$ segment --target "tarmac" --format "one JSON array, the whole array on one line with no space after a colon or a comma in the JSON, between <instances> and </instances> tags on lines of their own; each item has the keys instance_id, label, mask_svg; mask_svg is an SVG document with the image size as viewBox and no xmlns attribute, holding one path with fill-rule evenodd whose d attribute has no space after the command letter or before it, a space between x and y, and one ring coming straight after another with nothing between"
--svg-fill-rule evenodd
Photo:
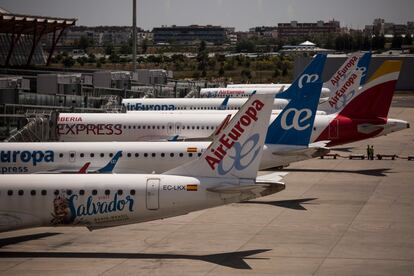
<instances>
[{"instance_id":1,"label":"tarmac","mask_svg":"<svg viewBox=\"0 0 414 276\"><path fill-rule=\"evenodd\" d=\"M350 160L346 158L309 160L293 164L285 170L290 173L285 177L286 189L279 193L251 201L205 210L174 218L89 232L83 228L37 228L0 234L0 275L7 275L187 275L414 275L414 162L403 158L414 153L414 128L393 134L344 146L335 152L345 157L351 154L365 154L366 144L374 145L376 154L396 154L401 157L394 160ZM412 102L397 97L390 117L414 121L414 108L400 107Z\"/></svg>"}]
</instances>

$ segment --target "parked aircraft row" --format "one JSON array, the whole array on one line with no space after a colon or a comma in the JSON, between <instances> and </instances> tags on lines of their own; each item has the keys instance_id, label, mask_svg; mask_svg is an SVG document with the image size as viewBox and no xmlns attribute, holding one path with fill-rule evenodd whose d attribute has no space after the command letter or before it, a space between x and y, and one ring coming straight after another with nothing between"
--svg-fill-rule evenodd
<instances>
[{"instance_id":1,"label":"parked aircraft row","mask_svg":"<svg viewBox=\"0 0 414 276\"><path fill-rule=\"evenodd\" d=\"M223 98L212 97L202 98L133 98L123 99L122 103L126 108L127 111L148 111L171 110L238 110L250 94L259 91L262 93L276 93L273 109L283 109L289 100L280 95L276 94L289 88L291 84L273 84L267 85L251 84L249 85L229 85L227 89L234 86L233 93L227 95ZM332 76L328 81L324 83L324 87L322 90L322 100L327 100L324 98L334 98L337 91L335 88L341 87L346 83L348 75L356 70L360 71L362 75L359 79L358 84L355 80L351 80L353 85L364 85L367 72L371 58L371 53L366 53L362 55L358 52L349 57L341 67ZM211 94L211 91L220 91L224 88L207 88L201 90L200 95ZM242 94L236 93L239 88L244 90ZM324 111L320 107L319 110ZM238 98L240 96L245 98Z\"/></svg>"},{"instance_id":2,"label":"parked aircraft row","mask_svg":"<svg viewBox=\"0 0 414 276\"><path fill-rule=\"evenodd\" d=\"M1 172L8 174L0 177L0 231L6 231L39 226L87 226L90 230L152 220L185 214L189 212L263 196L284 190L285 185L280 182L285 173L281 172L257 177L258 169L284 166L296 161L323 155L330 150L325 146L342 144L386 134L409 127L408 122L388 118L388 113L401 65L400 61L386 61L365 84L363 70L357 66L367 55L343 66L340 74L336 77L327 99L320 99L323 84L321 76L326 57L318 54L301 75L287 88L277 94L284 101L281 110L274 110L276 91L270 93L259 89L232 111L205 106L200 111L182 108L175 111L159 112L130 112L123 114L59 114L58 129L61 142L49 143L4 143L0 145ZM226 98L220 105L227 106L232 98Z\"/></svg>"}]
</instances>

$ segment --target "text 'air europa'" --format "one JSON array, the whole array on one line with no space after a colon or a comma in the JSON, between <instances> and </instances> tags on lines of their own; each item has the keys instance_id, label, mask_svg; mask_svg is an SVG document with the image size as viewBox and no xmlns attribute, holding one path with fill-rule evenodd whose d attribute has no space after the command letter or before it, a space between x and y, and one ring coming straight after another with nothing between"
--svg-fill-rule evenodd
<instances>
[{"instance_id":1,"label":"text 'air europa'","mask_svg":"<svg viewBox=\"0 0 414 276\"><path fill-rule=\"evenodd\" d=\"M257 114L264 107L264 103L259 100L255 100L252 104L240 118L231 130L221 136L219 140L220 144L214 148L210 148L209 153L205 157L205 159L213 171L216 169L216 165L220 163L227 154L227 150L233 147L234 143L238 141L245 129L258 120Z\"/></svg>"}]
</instances>

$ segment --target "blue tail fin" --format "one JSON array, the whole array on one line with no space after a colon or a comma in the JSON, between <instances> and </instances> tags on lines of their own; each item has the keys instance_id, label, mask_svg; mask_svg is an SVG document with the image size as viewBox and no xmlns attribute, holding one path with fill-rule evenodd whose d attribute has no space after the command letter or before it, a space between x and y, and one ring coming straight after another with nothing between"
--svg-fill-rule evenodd
<instances>
[{"instance_id":1,"label":"blue tail fin","mask_svg":"<svg viewBox=\"0 0 414 276\"><path fill-rule=\"evenodd\" d=\"M320 80L316 82L306 82L301 89L297 88L298 97L292 99L289 103L279 114L269 127L265 143L268 144L280 144L289 145L308 146L309 144L321 91L322 87L322 82Z\"/></svg>"},{"instance_id":2,"label":"blue tail fin","mask_svg":"<svg viewBox=\"0 0 414 276\"><path fill-rule=\"evenodd\" d=\"M324 66L326 59L326 54L317 54L310 64L306 67L302 74L298 76L288 89L280 93L276 94L276 98L291 99L299 98L300 90L307 83L321 82L322 74Z\"/></svg>"},{"instance_id":3,"label":"blue tail fin","mask_svg":"<svg viewBox=\"0 0 414 276\"><path fill-rule=\"evenodd\" d=\"M357 63L357 68L362 69L363 73L360 83L360 86L364 85L366 81L366 77L369 67L371 59L372 53L370 52L366 52L368 53L364 53L362 57L359 60L358 65Z\"/></svg>"},{"instance_id":4,"label":"blue tail fin","mask_svg":"<svg viewBox=\"0 0 414 276\"><path fill-rule=\"evenodd\" d=\"M122 154L122 151L118 151L114 156L109 162L107 165L100 169L95 172L97 173L112 173L113 170Z\"/></svg>"},{"instance_id":5,"label":"blue tail fin","mask_svg":"<svg viewBox=\"0 0 414 276\"><path fill-rule=\"evenodd\" d=\"M224 100L221 105L220 105L218 109L221 110L226 110L227 108L228 103L230 96L226 96Z\"/></svg>"}]
</instances>

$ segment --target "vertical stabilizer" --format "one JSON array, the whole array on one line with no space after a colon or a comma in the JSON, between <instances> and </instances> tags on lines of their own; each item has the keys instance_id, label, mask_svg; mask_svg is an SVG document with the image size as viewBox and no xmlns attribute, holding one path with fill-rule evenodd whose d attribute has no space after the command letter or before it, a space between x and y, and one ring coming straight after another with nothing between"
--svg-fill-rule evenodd
<instances>
[{"instance_id":1,"label":"vertical stabilizer","mask_svg":"<svg viewBox=\"0 0 414 276\"><path fill-rule=\"evenodd\" d=\"M227 177L255 179L256 178L262 154L264 142L273 105L274 94L262 94L258 93L251 96L249 99L233 117L228 124L213 141L200 158L194 161L190 162L166 172L163 174L168 174L201 177Z\"/></svg>"}]
</instances>

